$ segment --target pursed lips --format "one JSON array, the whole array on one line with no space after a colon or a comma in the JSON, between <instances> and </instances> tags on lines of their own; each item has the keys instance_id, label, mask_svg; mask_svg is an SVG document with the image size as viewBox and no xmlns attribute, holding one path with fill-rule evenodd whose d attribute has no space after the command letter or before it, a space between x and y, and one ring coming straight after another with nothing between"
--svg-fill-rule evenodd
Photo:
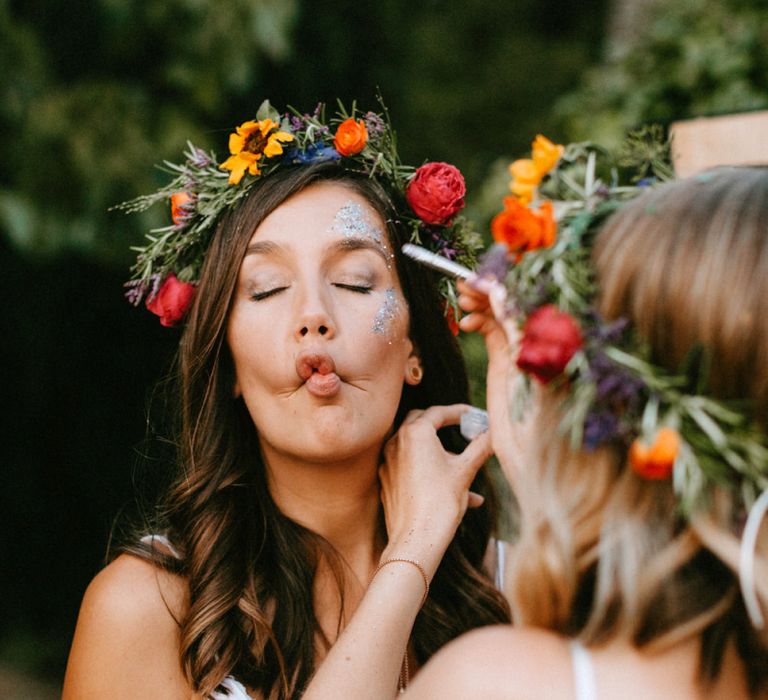
<instances>
[{"instance_id":1,"label":"pursed lips","mask_svg":"<svg viewBox=\"0 0 768 700\"><path fill-rule=\"evenodd\" d=\"M307 349L302 351L297 355L295 364L297 374L310 394L319 398L331 398L339 393L342 382L335 370L335 364L333 358L326 352L315 349Z\"/></svg>"}]
</instances>

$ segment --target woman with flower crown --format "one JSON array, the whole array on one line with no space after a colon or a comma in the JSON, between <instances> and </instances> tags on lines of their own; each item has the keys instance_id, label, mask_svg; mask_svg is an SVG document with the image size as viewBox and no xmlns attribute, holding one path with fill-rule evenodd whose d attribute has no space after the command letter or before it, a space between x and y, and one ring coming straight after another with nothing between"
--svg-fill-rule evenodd
<instances>
[{"instance_id":1,"label":"woman with flower crown","mask_svg":"<svg viewBox=\"0 0 768 700\"><path fill-rule=\"evenodd\" d=\"M491 226L502 249L493 251L480 271L489 274L478 292L480 274L462 287L463 329L482 333L488 350L488 403L493 447L517 499L519 534L509 556L504 582L515 626L494 626L470 632L441 650L420 673L404 697L443 700L531 698L768 698L768 409L768 318L763 308L768 295L768 168L721 168L682 180L660 183L671 175L662 162L639 186L620 186L614 171L600 163L605 153L579 144L559 149L557 168L539 173L527 197L510 200ZM397 651L367 648L368 658L359 658L343 634L317 676L348 673L343 697L388 698L398 662ZM395 569L390 584L404 602L389 616L382 612L379 629L392 635L408 625L418 607L419 585ZM422 542L430 535L413 523L414 539ZM327 698L320 688L311 687L305 698ZM373 585L360 606L372 604Z\"/></svg>"},{"instance_id":2,"label":"woman with flower crown","mask_svg":"<svg viewBox=\"0 0 768 700\"><path fill-rule=\"evenodd\" d=\"M244 123L230 138L230 158L224 162L192 146L169 187L126 206L133 211L170 198L174 224L154 232L139 256L128 296L158 314L164 326L184 322L178 358L178 472L158 510L158 518L120 551L90 585L83 601L65 679L64 698L298 698L341 632L355 619L361 645L393 645L400 659L390 693L451 639L476 627L508 620L508 608L484 566L493 527L493 495L480 467L490 453L487 433L467 445L456 427L467 408L467 383L457 346L445 317L455 301L452 288L442 284L447 300L441 300L435 278L400 253L403 242L420 241L442 255L472 264L475 240L460 216L465 184L455 167L433 162L414 170L399 163L389 122L378 114L279 115L265 102L254 121ZM377 609L356 610L369 584L385 594L402 575L420 585L421 609L406 632L391 640L376 629ZM412 522L430 532L428 553L413 547ZM316 689L339 698L334 677L320 677Z\"/></svg>"}]
</instances>

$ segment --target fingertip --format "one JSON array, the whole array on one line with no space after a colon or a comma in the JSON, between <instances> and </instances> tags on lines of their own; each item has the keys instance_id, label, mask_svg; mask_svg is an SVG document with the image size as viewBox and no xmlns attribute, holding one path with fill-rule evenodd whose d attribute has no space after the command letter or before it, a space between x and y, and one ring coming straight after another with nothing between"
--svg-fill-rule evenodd
<instances>
[{"instance_id":1,"label":"fingertip","mask_svg":"<svg viewBox=\"0 0 768 700\"><path fill-rule=\"evenodd\" d=\"M484 496L475 492L470 491L468 495L468 501L467 508L476 508L480 507L484 504L485 500Z\"/></svg>"}]
</instances>

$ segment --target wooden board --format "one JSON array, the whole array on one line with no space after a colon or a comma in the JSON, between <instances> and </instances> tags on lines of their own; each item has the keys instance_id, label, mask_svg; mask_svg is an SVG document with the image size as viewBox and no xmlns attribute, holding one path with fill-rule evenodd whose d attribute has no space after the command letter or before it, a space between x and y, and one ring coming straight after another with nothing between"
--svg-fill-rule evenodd
<instances>
[{"instance_id":1,"label":"wooden board","mask_svg":"<svg viewBox=\"0 0 768 700\"><path fill-rule=\"evenodd\" d=\"M717 165L768 165L768 111L760 111L680 121L676 122L671 125L673 163L678 177L685 177Z\"/></svg>"}]
</instances>

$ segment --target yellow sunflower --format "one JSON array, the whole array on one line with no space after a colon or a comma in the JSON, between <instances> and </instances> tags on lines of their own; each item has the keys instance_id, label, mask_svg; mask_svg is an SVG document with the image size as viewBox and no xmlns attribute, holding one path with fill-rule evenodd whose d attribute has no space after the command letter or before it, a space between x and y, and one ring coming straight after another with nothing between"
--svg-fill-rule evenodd
<instances>
[{"instance_id":1,"label":"yellow sunflower","mask_svg":"<svg viewBox=\"0 0 768 700\"><path fill-rule=\"evenodd\" d=\"M294 136L286 132L277 130L279 125L270 119L264 119L259 121L248 121L237 127L235 133L230 134L229 141L229 148L231 155L220 167L230 171L229 184L238 184L244 175L246 169L252 175L259 175L261 171L257 165L262 156L271 157L282 154L283 150L282 144L292 141Z\"/></svg>"}]
</instances>

